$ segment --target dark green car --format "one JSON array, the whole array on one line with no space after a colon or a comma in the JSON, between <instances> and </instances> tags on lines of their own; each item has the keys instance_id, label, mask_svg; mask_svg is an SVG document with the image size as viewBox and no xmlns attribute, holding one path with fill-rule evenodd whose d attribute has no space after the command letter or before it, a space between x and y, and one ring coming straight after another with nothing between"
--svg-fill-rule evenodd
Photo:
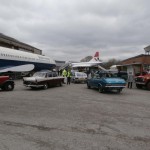
<instances>
[{"instance_id":1,"label":"dark green car","mask_svg":"<svg viewBox=\"0 0 150 150\"><path fill-rule=\"evenodd\" d=\"M87 82L87 87L90 88L96 88L98 89L100 93L102 93L106 91L112 91L114 90L118 92L116 93L120 93L122 90L122 89L126 87L126 83L125 80L117 77L114 77L111 73L105 72L99 72L95 74L94 75L91 79L88 79Z\"/></svg>"}]
</instances>

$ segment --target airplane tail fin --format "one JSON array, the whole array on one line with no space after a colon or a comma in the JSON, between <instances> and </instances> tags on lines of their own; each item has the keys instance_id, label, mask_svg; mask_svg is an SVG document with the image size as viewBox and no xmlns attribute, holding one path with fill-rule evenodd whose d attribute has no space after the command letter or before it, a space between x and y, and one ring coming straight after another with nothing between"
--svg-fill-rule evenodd
<instances>
[{"instance_id":1,"label":"airplane tail fin","mask_svg":"<svg viewBox=\"0 0 150 150\"><path fill-rule=\"evenodd\" d=\"M99 61L99 52L96 52L94 56L90 61L90 62L94 62Z\"/></svg>"},{"instance_id":2,"label":"airplane tail fin","mask_svg":"<svg viewBox=\"0 0 150 150\"><path fill-rule=\"evenodd\" d=\"M94 57L98 57L99 59L99 52L96 52L94 56Z\"/></svg>"}]
</instances>

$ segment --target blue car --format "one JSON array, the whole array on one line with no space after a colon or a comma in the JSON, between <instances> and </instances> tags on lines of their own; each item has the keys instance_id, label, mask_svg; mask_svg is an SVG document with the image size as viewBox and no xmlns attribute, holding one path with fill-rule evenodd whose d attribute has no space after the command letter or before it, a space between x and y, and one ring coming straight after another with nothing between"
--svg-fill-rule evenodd
<instances>
[{"instance_id":1,"label":"blue car","mask_svg":"<svg viewBox=\"0 0 150 150\"><path fill-rule=\"evenodd\" d=\"M113 76L113 74L106 72L97 72L97 73L93 75L93 77L87 80L87 86L89 89L92 88L96 88L98 89L100 93L102 93L106 91L112 91L114 90L118 92L116 93L120 93L122 90L122 89L126 87L126 83L124 79Z\"/></svg>"}]
</instances>

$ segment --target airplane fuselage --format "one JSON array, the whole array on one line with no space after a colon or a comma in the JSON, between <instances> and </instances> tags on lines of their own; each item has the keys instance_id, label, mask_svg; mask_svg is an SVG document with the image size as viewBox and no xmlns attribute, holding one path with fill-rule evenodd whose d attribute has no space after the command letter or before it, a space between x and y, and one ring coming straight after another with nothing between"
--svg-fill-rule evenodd
<instances>
[{"instance_id":1,"label":"airplane fuselage","mask_svg":"<svg viewBox=\"0 0 150 150\"><path fill-rule=\"evenodd\" d=\"M28 64L33 64L35 66L34 70L37 71L44 69L50 69L54 67L55 66L55 62L51 58L44 56L36 54L25 52L21 51L8 48L2 47L0 47L0 69L4 69L8 67L12 67L17 66Z\"/></svg>"}]
</instances>

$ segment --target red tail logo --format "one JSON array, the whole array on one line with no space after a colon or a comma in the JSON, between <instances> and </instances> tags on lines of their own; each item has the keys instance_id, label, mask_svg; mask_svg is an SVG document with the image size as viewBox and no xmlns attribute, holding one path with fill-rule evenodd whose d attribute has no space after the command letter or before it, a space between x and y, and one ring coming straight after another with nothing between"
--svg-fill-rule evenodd
<instances>
[{"instance_id":1,"label":"red tail logo","mask_svg":"<svg viewBox=\"0 0 150 150\"><path fill-rule=\"evenodd\" d=\"M94 57L98 57L99 59L99 52L96 52L94 56Z\"/></svg>"},{"instance_id":2,"label":"red tail logo","mask_svg":"<svg viewBox=\"0 0 150 150\"><path fill-rule=\"evenodd\" d=\"M95 61L99 61L99 52L96 52L94 56Z\"/></svg>"}]
</instances>

